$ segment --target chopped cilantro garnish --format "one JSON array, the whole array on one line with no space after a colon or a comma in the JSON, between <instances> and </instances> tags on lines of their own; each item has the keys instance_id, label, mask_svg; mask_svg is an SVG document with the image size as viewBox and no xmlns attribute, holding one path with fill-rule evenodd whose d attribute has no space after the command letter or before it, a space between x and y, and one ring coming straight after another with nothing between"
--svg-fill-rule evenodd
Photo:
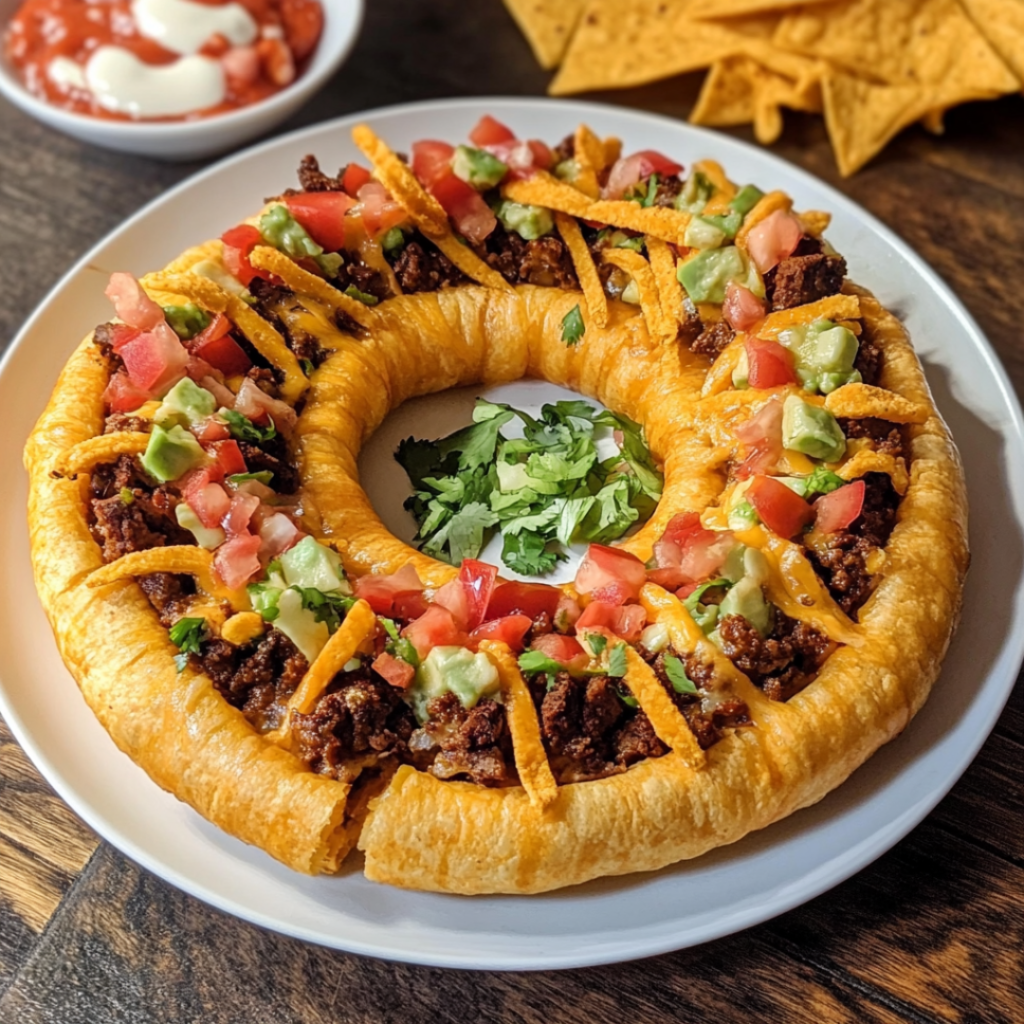
<instances>
[{"instance_id":1,"label":"chopped cilantro garnish","mask_svg":"<svg viewBox=\"0 0 1024 1024\"><path fill-rule=\"evenodd\" d=\"M668 654L664 657L665 671L675 691L681 694L697 694L698 690L694 683L689 679L682 661L674 655Z\"/></svg>"},{"instance_id":2,"label":"chopped cilantro garnish","mask_svg":"<svg viewBox=\"0 0 1024 1024\"><path fill-rule=\"evenodd\" d=\"M815 467L812 473L804 480L805 486L804 498L808 498L815 494L828 494L843 486L847 481L828 469L823 464Z\"/></svg>"},{"instance_id":3,"label":"chopped cilantro garnish","mask_svg":"<svg viewBox=\"0 0 1024 1024\"><path fill-rule=\"evenodd\" d=\"M300 364L306 377L310 377L314 373L316 368L312 360L304 358L300 360Z\"/></svg>"},{"instance_id":4,"label":"chopped cilantro garnish","mask_svg":"<svg viewBox=\"0 0 1024 1024\"><path fill-rule=\"evenodd\" d=\"M587 634L586 640L592 651L595 657L599 657L603 652L607 645L607 637L601 634Z\"/></svg>"},{"instance_id":5,"label":"chopped cilantro garnish","mask_svg":"<svg viewBox=\"0 0 1024 1024\"><path fill-rule=\"evenodd\" d=\"M625 643L621 642L612 647L610 654L609 653L607 675L617 678L621 678L625 675L627 668L627 649Z\"/></svg>"},{"instance_id":6,"label":"chopped cilantro garnish","mask_svg":"<svg viewBox=\"0 0 1024 1024\"><path fill-rule=\"evenodd\" d=\"M383 616L379 616L379 621L393 642L399 639L400 633L397 624L393 619Z\"/></svg>"},{"instance_id":7,"label":"chopped cilantro garnish","mask_svg":"<svg viewBox=\"0 0 1024 1024\"><path fill-rule=\"evenodd\" d=\"M530 649L519 655L518 662L520 669L524 674L531 675L538 673L545 673L553 675L564 670L564 666L546 655L542 651Z\"/></svg>"},{"instance_id":8,"label":"chopped cilantro garnish","mask_svg":"<svg viewBox=\"0 0 1024 1024\"><path fill-rule=\"evenodd\" d=\"M657 173L652 173L648 181L648 186L646 194L640 201L640 205L645 208L653 206L656 199L659 177Z\"/></svg>"},{"instance_id":9,"label":"chopped cilantro garnish","mask_svg":"<svg viewBox=\"0 0 1024 1024\"><path fill-rule=\"evenodd\" d=\"M268 470L261 471L233 474L228 477L229 482L236 485L251 481L254 481L265 485L269 485L273 476L273 472Z\"/></svg>"},{"instance_id":10,"label":"chopped cilantro garnish","mask_svg":"<svg viewBox=\"0 0 1024 1024\"><path fill-rule=\"evenodd\" d=\"M374 306L378 304L380 300L374 295L361 291L354 285L349 285L345 290L345 294L368 306Z\"/></svg>"},{"instance_id":11,"label":"chopped cilantro garnish","mask_svg":"<svg viewBox=\"0 0 1024 1024\"><path fill-rule=\"evenodd\" d=\"M179 672L183 671L187 664L189 654L201 654L200 643L204 637L206 629L206 620L201 617L185 617L177 621L169 630L169 639L179 648L181 653L175 656L175 663Z\"/></svg>"},{"instance_id":12,"label":"chopped cilantro garnish","mask_svg":"<svg viewBox=\"0 0 1024 1024\"><path fill-rule=\"evenodd\" d=\"M623 690L620 686L617 690L617 694L622 703L628 707L635 709L639 707L639 702L633 695L623 691Z\"/></svg>"},{"instance_id":13,"label":"chopped cilantro garnish","mask_svg":"<svg viewBox=\"0 0 1024 1024\"><path fill-rule=\"evenodd\" d=\"M218 415L225 420L234 439L255 443L268 441L274 438L277 433L273 419L269 417L269 425L264 428L257 425L236 410L220 409Z\"/></svg>"},{"instance_id":14,"label":"chopped cilantro garnish","mask_svg":"<svg viewBox=\"0 0 1024 1024\"><path fill-rule=\"evenodd\" d=\"M576 304L565 316L561 322L562 331L561 340L569 346L574 346L581 340L586 330L579 304Z\"/></svg>"},{"instance_id":15,"label":"chopped cilantro garnish","mask_svg":"<svg viewBox=\"0 0 1024 1024\"><path fill-rule=\"evenodd\" d=\"M478 400L472 425L436 442L407 438L399 445L395 456L408 475L415 491L405 504L420 525L417 538L423 551L456 564L465 558L476 558L497 527L503 535L503 560L509 568L529 576L549 572L565 557L564 548L574 542L608 543L651 515L661 494L663 479L648 450L640 426L626 417L596 409L580 399L543 406L539 419L504 405ZM620 450L607 459L598 458L597 433L618 432ZM501 428L518 418L522 437L505 437Z\"/></svg>"},{"instance_id":16,"label":"chopped cilantro garnish","mask_svg":"<svg viewBox=\"0 0 1024 1024\"><path fill-rule=\"evenodd\" d=\"M316 589L293 586L292 589L300 594L303 608L313 612L316 621L326 623L330 632L335 632L339 627L345 616L354 604L356 599L350 596L334 593L326 593Z\"/></svg>"},{"instance_id":17,"label":"chopped cilantro garnish","mask_svg":"<svg viewBox=\"0 0 1024 1024\"><path fill-rule=\"evenodd\" d=\"M412 642L406 638L398 638L398 639L388 643L385 648L388 653L401 660L413 666L414 668L419 666L420 660L418 652Z\"/></svg>"}]
</instances>

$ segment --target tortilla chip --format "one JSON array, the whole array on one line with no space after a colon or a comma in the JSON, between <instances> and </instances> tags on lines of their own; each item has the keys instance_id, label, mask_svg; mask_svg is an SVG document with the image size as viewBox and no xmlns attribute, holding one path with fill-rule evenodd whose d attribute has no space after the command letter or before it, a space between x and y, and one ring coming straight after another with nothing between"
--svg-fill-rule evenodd
<instances>
[{"instance_id":1,"label":"tortilla chip","mask_svg":"<svg viewBox=\"0 0 1024 1024\"><path fill-rule=\"evenodd\" d=\"M544 69L555 68L561 60L571 38L586 0L504 0L505 5L529 43L538 61Z\"/></svg>"},{"instance_id":2,"label":"tortilla chip","mask_svg":"<svg viewBox=\"0 0 1024 1024\"><path fill-rule=\"evenodd\" d=\"M683 245L685 233L691 219L691 214L673 208L653 206L644 208L637 203L626 200L598 200L589 207L586 219L654 236L677 245Z\"/></svg>"},{"instance_id":3,"label":"tortilla chip","mask_svg":"<svg viewBox=\"0 0 1024 1024\"><path fill-rule=\"evenodd\" d=\"M574 138L574 157L578 170L573 186L593 199L598 199L600 192L599 177L605 166L605 148L603 143L584 123L577 128Z\"/></svg>"},{"instance_id":4,"label":"tortilla chip","mask_svg":"<svg viewBox=\"0 0 1024 1024\"><path fill-rule=\"evenodd\" d=\"M798 213L797 214L805 234L820 238L828 227L831 221L831 214L825 211L812 210Z\"/></svg>"},{"instance_id":5,"label":"tortilla chip","mask_svg":"<svg viewBox=\"0 0 1024 1024\"><path fill-rule=\"evenodd\" d=\"M713 20L721 18L725 19L776 12L789 9L823 3L832 2L832 0L697 0L689 5L688 12L693 18Z\"/></svg>"},{"instance_id":6,"label":"tortilla chip","mask_svg":"<svg viewBox=\"0 0 1024 1024\"><path fill-rule=\"evenodd\" d=\"M599 327L607 327L608 319L607 297L589 247L583 237L577 221L572 217L556 211L554 215L557 229L569 252L586 301L588 319Z\"/></svg>"},{"instance_id":7,"label":"tortilla chip","mask_svg":"<svg viewBox=\"0 0 1024 1024\"><path fill-rule=\"evenodd\" d=\"M861 383L849 383L838 388L825 398L825 408L837 417L850 418L878 418L899 424L924 423L930 413L925 405L911 401L891 391Z\"/></svg>"},{"instance_id":8,"label":"tortilla chip","mask_svg":"<svg viewBox=\"0 0 1024 1024\"><path fill-rule=\"evenodd\" d=\"M726 58L715 62L704 79L700 93L689 118L692 124L716 127L734 126L751 123L754 119L755 86L750 69L752 62L746 56Z\"/></svg>"},{"instance_id":9,"label":"tortilla chip","mask_svg":"<svg viewBox=\"0 0 1024 1024\"><path fill-rule=\"evenodd\" d=\"M280 278L294 293L309 295L328 306L334 312L340 312L363 327L368 328L372 326L374 318L372 309L357 299L345 294L325 280L301 267L288 257L274 248L266 246L257 246L250 255L250 261L255 268L265 270Z\"/></svg>"},{"instance_id":10,"label":"tortilla chip","mask_svg":"<svg viewBox=\"0 0 1024 1024\"><path fill-rule=\"evenodd\" d=\"M1018 0L962 0L963 6L979 31L1019 78L1024 82L1024 5Z\"/></svg>"},{"instance_id":11,"label":"tortilla chip","mask_svg":"<svg viewBox=\"0 0 1024 1024\"><path fill-rule=\"evenodd\" d=\"M860 478L869 473L877 472L889 475L894 488L899 495L905 494L909 484L909 476L903 459L865 447L857 451L835 471L843 480L850 481Z\"/></svg>"},{"instance_id":12,"label":"tortilla chip","mask_svg":"<svg viewBox=\"0 0 1024 1024\"><path fill-rule=\"evenodd\" d=\"M646 236L645 241L648 253L650 265L654 275L666 324L678 324L683 322L683 290L677 276L677 259L674 251L667 243L652 236Z\"/></svg>"},{"instance_id":13,"label":"tortilla chip","mask_svg":"<svg viewBox=\"0 0 1024 1024\"><path fill-rule=\"evenodd\" d=\"M757 330L757 337L773 340L783 330L799 325L812 323L820 319L825 319L837 321L859 319L861 315L859 296L840 294L831 296L804 305L775 312L768 315Z\"/></svg>"},{"instance_id":14,"label":"tortilla chip","mask_svg":"<svg viewBox=\"0 0 1024 1024\"><path fill-rule=\"evenodd\" d=\"M622 144L621 139L611 136L603 139L604 155L604 162L605 166L610 166L616 162L621 156Z\"/></svg>"},{"instance_id":15,"label":"tortilla chip","mask_svg":"<svg viewBox=\"0 0 1024 1024\"><path fill-rule=\"evenodd\" d=\"M124 431L95 437L75 445L63 453L57 461L54 471L55 476L74 478L80 473L91 472L97 465L115 461L121 455L141 455L147 449L150 438L149 433Z\"/></svg>"},{"instance_id":16,"label":"tortilla chip","mask_svg":"<svg viewBox=\"0 0 1024 1024\"><path fill-rule=\"evenodd\" d=\"M651 266L641 254L631 249L617 248L605 248L601 254L604 261L620 268L630 275L636 283L639 294L640 306L651 337L664 343L675 340L678 333L676 322L667 317L662 308L657 284Z\"/></svg>"},{"instance_id":17,"label":"tortilla chip","mask_svg":"<svg viewBox=\"0 0 1024 1024\"><path fill-rule=\"evenodd\" d=\"M539 171L526 179L505 183L501 189L502 195L512 201L524 204L540 206L576 217L588 219L592 199L573 186L566 183L543 171Z\"/></svg>"}]
</instances>

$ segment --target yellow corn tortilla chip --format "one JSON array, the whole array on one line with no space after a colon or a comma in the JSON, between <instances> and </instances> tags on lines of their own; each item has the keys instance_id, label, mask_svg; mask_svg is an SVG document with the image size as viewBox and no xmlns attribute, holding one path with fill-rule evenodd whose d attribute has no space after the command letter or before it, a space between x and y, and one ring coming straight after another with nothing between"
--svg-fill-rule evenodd
<instances>
[{"instance_id":1,"label":"yellow corn tortilla chip","mask_svg":"<svg viewBox=\"0 0 1024 1024\"><path fill-rule=\"evenodd\" d=\"M683 321L683 290L677 276L677 261L675 253L667 243L652 236L646 236L645 243L648 251L650 265L654 275L666 324L677 324Z\"/></svg>"},{"instance_id":2,"label":"yellow corn tortilla chip","mask_svg":"<svg viewBox=\"0 0 1024 1024\"><path fill-rule=\"evenodd\" d=\"M733 126L751 123L754 119L755 87L750 70L751 60L743 56L727 58L714 62L704 79L700 93L689 118L693 124L715 127Z\"/></svg>"},{"instance_id":3,"label":"yellow corn tortilla chip","mask_svg":"<svg viewBox=\"0 0 1024 1024\"><path fill-rule=\"evenodd\" d=\"M975 26L1018 77L1024 82L1024 5L1018 0L961 0Z\"/></svg>"},{"instance_id":4,"label":"yellow corn tortilla chip","mask_svg":"<svg viewBox=\"0 0 1024 1024\"><path fill-rule=\"evenodd\" d=\"M586 0L504 0L505 5L523 33L541 66L546 69L557 67L569 43Z\"/></svg>"},{"instance_id":5,"label":"yellow corn tortilla chip","mask_svg":"<svg viewBox=\"0 0 1024 1024\"><path fill-rule=\"evenodd\" d=\"M573 186L593 199L597 199L600 193L599 177L605 166L605 148L603 143L584 123L577 128L574 138L574 157L578 170Z\"/></svg>"},{"instance_id":6,"label":"yellow corn tortilla chip","mask_svg":"<svg viewBox=\"0 0 1024 1024\"><path fill-rule=\"evenodd\" d=\"M797 216L800 221L805 233L815 237L820 238L831 222L831 214L825 211L811 210L798 213Z\"/></svg>"},{"instance_id":7,"label":"yellow corn tortilla chip","mask_svg":"<svg viewBox=\"0 0 1024 1024\"><path fill-rule=\"evenodd\" d=\"M58 460L53 475L73 478L81 473L90 471L97 465L115 461L121 455L139 455L146 451L150 438L149 433L125 431L102 435L83 441L64 452Z\"/></svg>"},{"instance_id":8,"label":"yellow corn tortilla chip","mask_svg":"<svg viewBox=\"0 0 1024 1024\"><path fill-rule=\"evenodd\" d=\"M662 342L674 341L677 335L677 324L663 313L657 284L651 266L641 254L631 249L615 248L607 248L602 251L602 259L606 262L618 267L630 275L635 282L639 293L640 307L651 337Z\"/></svg>"},{"instance_id":9,"label":"yellow corn tortilla chip","mask_svg":"<svg viewBox=\"0 0 1024 1024\"><path fill-rule=\"evenodd\" d=\"M607 298L590 249L583 237L578 224L574 218L556 211L554 216L557 229L569 252L586 301L588 315L588 319L600 327L606 327L608 322Z\"/></svg>"},{"instance_id":10,"label":"yellow corn tortilla chip","mask_svg":"<svg viewBox=\"0 0 1024 1024\"><path fill-rule=\"evenodd\" d=\"M885 389L860 383L849 383L838 388L825 398L825 408L837 417L854 418L878 418L901 424L926 422L929 414L927 407Z\"/></svg>"},{"instance_id":11,"label":"yellow corn tortilla chip","mask_svg":"<svg viewBox=\"0 0 1024 1024\"><path fill-rule=\"evenodd\" d=\"M817 4L832 2L832 0L696 0L689 5L687 13L696 19L724 19L769 13Z\"/></svg>"}]
</instances>

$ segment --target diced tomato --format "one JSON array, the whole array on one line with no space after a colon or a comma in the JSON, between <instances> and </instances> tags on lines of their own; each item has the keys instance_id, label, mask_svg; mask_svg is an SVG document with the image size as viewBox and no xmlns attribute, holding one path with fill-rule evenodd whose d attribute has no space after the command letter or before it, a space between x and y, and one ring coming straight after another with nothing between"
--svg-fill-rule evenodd
<instances>
[{"instance_id":1,"label":"diced tomato","mask_svg":"<svg viewBox=\"0 0 1024 1024\"><path fill-rule=\"evenodd\" d=\"M648 579L668 589L674 589L688 581L698 581L712 576L722 565L735 543L732 533L725 531L712 531L704 528L696 512L679 513L669 521L661 539L654 546L655 558L658 568L648 574Z\"/></svg>"},{"instance_id":2,"label":"diced tomato","mask_svg":"<svg viewBox=\"0 0 1024 1024\"><path fill-rule=\"evenodd\" d=\"M345 236L345 214L355 203L354 199L343 192L325 192L300 193L285 198L284 202L289 211L314 240L328 252L336 252L344 248Z\"/></svg>"},{"instance_id":3,"label":"diced tomato","mask_svg":"<svg viewBox=\"0 0 1024 1024\"><path fill-rule=\"evenodd\" d=\"M532 650L537 650L562 665L571 673L578 674L586 669L590 661L590 656L575 638L556 633L549 633L534 638L530 646Z\"/></svg>"},{"instance_id":4,"label":"diced tomato","mask_svg":"<svg viewBox=\"0 0 1024 1024\"><path fill-rule=\"evenodd\" d=\"M581 594L591 594L615 584L623 584L622 592L626 597L634 599L638 597L640 589L646 581L646 570L643 562L635 556L623 550L598 544L591 544L579 566L575 580L576 589Z\"/></svg>"},{"instance_id":5,"label":"diced tomato","mask_svg":"<svg viewBox=\"0 0 1024 1024\"><path fill-rule=\"evenodd\" d=\"M865 480L859 479L817 499L813 505L815 516L814 527L816 531L823 533L832 533L846 528L860 516L863 507L866 490Z\"/></svg>"},{"instance_id":6,"label":"diced tomato","mask_svg":"<svg viewBox=\"0 0 1024 1024\"><path fill-rule=\"evenodd\" d=\"M408 563L397 572L389 575L370 574L357 578L353 585L355 595L366 601L377 614L388 616L396 615L402 618L416 618L426 609L425 603L414 615L403 614L396 609L396 602L412 596L422 599L423 585L412 563Z\"/></svg>"},{"instance_id":7,"label":"diced tomato","mask_svg":"<svg viewBox=\"0 0 1024 1024\"><path fill-rule=\"evenodd\" d=\"M459 233L472 242L481 243L493 232L497 224L496 216L477 190L453 174L438 179L430 186L430 190L454 223Z\"/></svg>"},{"instance_id":8,"label":"diced tomato","mask_svg":"<svg viewBox=\"0 0 1024 1024\"><path fill-rule=\"evenodd\" d=\"M371 667L378 674L389 684L400 689L408 689L412 684L415 674L415 668L410 664L383 651L374 661Z\"/></svg>"},{"instance_id":9,"label":"diced tomato","mask_svg":"<svg viewBox=\"0 0 1024 1024\"><path fill-rule=\"evenodd\" d=\"M681 165L669 159L659 152L651 150L644 150L627 157L619 159L611 168L606 186L602 192L604 198L619 199L625 191L653 173L666 176L676 176L684 169Z\"/></svg>"},{"instance_id":10,"label":"diced tomato","mask_svg":"<svg viewBox=\"0 0 1024 1024\"><path fill-rule=\"evenodd\" d=\"M469 595L460 580L456 579L448 582L438 589L431 600L431 604L439 605L447 610L452 616L459 629L466 631L469 627L471 613Z\"/></svg>"},{"instance_id":11,"label":"diced tomato","mask_svg":"<svg viewBox=\"0 0 1024 1024\"><path fill-rule=\"evenodd\" d=\"M215 570L226 586L232 589L239 588L249 581L255 573L262 571L258 556L261 540L257 535L243 534L228 540L217 549L214 559Z\"/></svg>"},{"instance_id":12,"label":"diced tomato","mask_svg":"<svg viewBox=\"0 0 1024 1024\"><path fill-rule=\"evenodd\" d=\"M781 537L789 538L814 519L814 512L809 503L783 483L771 477L760 475L754 478L745 493L746 498L751 504L764 524Z\"/></svg>"},{"instance_id":13,"label":"diced tomato","mask_svg":"<svg viewBox=\"0 0 1024 1024\"><path fill-rule=\"evenodd\" d=\"M189 354L176 334L164 321L152 329L140 334L122 347L120 354L132 383L141 389L161 395L185 375L185 369L189 361Z\"/></svg>"},{"instance_id":14,"label":"diced tomato","mask_svg":"<svg viewBox=\"0 0 1024 1024\"><path fill-rule=\"evenodd\" d=\"M123 369L118 371L111 378L103 394L103 399L108 409L112 412L128 412L136 410L148 401L154 400L156 396L152 392L136 387Z\"/></svg>"},{"instance_id":15,"label":"diced tomato","mask_svg":"<svg viewBox=\"0 0 1024 1024\"><path fill-rule=\"evenodd\" d=\"M231 498L220 484L213 480L214 472L209 468L205 468L190 475L185 483L184 494L185 501L190 506L205 528L212 529L218 527L231 506Z\"/></svg>"},{"instance_id":16,"label":"diced tomato","mask_svg":"<svg viewBox=\"0 0 1024 1024\"><path fill-rule=\"evenodd\" d=\"M744 345L748 361L748 381L751 388L764 389L798 382L794 367L794 356L786 347L775 341L752 337L747 339Z\"/></svg>"},{"instance_id":17,"label":"diced tomato","mask_svg":"<svg viewBox=\"0 0 1024 1024\"><path fill-rule=\"evenodd\" d=\"M736 436L746 448L745 456L735 469L735 476L741 480L746 479L755 474L767 472L783 454L782 432L783 404L777 397L768 402L750 419L738 427L735 431Z\"/></svg>"},{"instance_id":18,"label":"diced tomato","mask_svg":"<svg viewBox=\"0 0 1024 1024\"><path fill-rule=\"evenodd\" d=\"M252 365L251 360L241 347L229 334L232 327L230 320L222 314L217 314L208 326L188 343L188 347L197 357L202 359L227 377L245 374Z\"/></svg>"},{"instance_id":19,"label":"diced tomato","mask_svg":"<svg viewBox=\"0 0 1024 1024\"><path fill-rule=\"evenodd\" d=\"M261 563L265 565L298 543L305 535L288 516L280 512L274 512L263 519L259 526L258 534L261 540L261 545L258 553Z\"/></svg>"},{"instance_id":20,"label":"diced tomato","mask_svg":"<svg viewBox=\"0 0 1024 1024\"><path fill-rule=\"evenodd\" d=\"M312 54L319 40L323 27L324 12L320 0L278 0L278 7L285 34L285 40L293 55L295 61L300 63Z\"/></svg>"},{"instance_id":21,"label":"diced tomato","mask_svg":"<svg viewBox=\"0 0 1024 1024\"><path fill-rule=\"evenodd\" d=\"M245 473L247 469L245 461L237 441L233 439L219 440L205 445L206 450L216 461L222 475L226 477L234 474Z\"/></svg>"},{"instance_id":22,"label":"diced tomato","mask_svg":"<svg viewBox=\"0 0 1024 1024\"><path fill-rule=\"evenodd\" d=\"M426 188L430 189L437 180L451 174L451 165L455 150L449 143L432 140L423 140L413 143L411 150L412 166L413 173Z\"/></svg>"},{"instance_id":23,"label":"diced tomato","mask_svg":"<svg viewBox=\"0 0 1024 1024\"><path fill-rule=\"evenodd\" d=\"M193 426L192 431L202 445L206 445L214 442L228 440L231 436L230 431L226 424L215 416L211 416Z\"/></svg>"},{"instance_id":24,"label":"diced tomato","mask_svg":"<svg viewBox=\"0 0 1024 1024\"><path fill-rule=\"evenodd\" d=\"M551 149L542 140L530 139L527 143L533 155L533 162L536 167L545 170L549 169L554 162L554 157Z\"/></svg>"},{"instance_id":25,"label":"diced tomato","mask_svg":"<svg viewBox=\"0 0 1024 1024\"><path fill-rule=\"evenodd\" d=\"M408 215L405 209L391 197L383 185L378 182L370 181L359 189L358 196L363 224L366 231L371 237L375 237L408 220Z\"/></svg>"},{"instance_id":26,"label":"diced tomato","mask_svg":"<svg viewBox=\"0 0 1024 1024\"><path fill-rule=\"evenodd\" d=\"M476 646L481 640L491 640L506 643L513 651L520 652L523 648L523 641L526 634L532 626L532 621L527 615L517 614L493 619L480 625L470 633L469 641Z\"/></svg>"},{"instance_id":27,"label":"diced tomato","mask_svg":"<svg viewBox=\"0 0 1024 1024\"><path fill-rule=\"evenodd\" d=\"M726 287L725 297L722 308L723 317L735 331L748 331L765 316L765 310L764 303L747 288L735 281L730 281Z\"/></svg>"},{"instance_id":28,"label":"diced tomato","mask_svg":"<svg viewBox=\"0 0 1024 1024\"><path fill-rule=\"evenodd\" d=\"M163 308L150 298L134 275L123 272L116 272L111 275L105 294L113 303L116 313L128 326L144 331L149 331L166 320Z\"/></svg>"},{"instance_id":29,"label":"diced tomato","mask_svg":"<svg viewBox=\"0 0 1024 1024\"><path fill-rule=\"evenodd\" d=\"M225 268L245 286L247 287L255 277L269 278L268 274L253 267L249 259L250 254L257 245L265 244L261 234L254 225L243 224L226 231L221 237L223 244L223 259Z\"/></svg>"},{"instance_id":30,"label":"diced tomato","mask_svg":"<svg viewBox=\"0 0 1024 1024\"><path fill-rule=\"evenodd\" d=\"M513 141L517 138L509 128L489 115L484 115L473 129L469 132L469 138L475 146L482 147L499 143Z\"/></svg>"},{"instance_id":31,"label":"diced tomato","mask_svg":"<svg viewBox=\"0 0 1024 1024\"><path fill-rule=\"evenodd\" d=\"M560 597L554 615L554 623L557 630L565 632L573 626L583 612L577 600L563 593Z\"/></svg>"},{"instance_id":32,"label":"diced tomato","mask_svg":"<svg viewBox=\"0 0 1024 1024\"><path fill-rule=\"evenodd\" d=\"M266 422L268 416L272 418L277 428L285 434L290 433L296 422L297 418L295 411L285 403L273 398L260 389L252 379L247 377L243 382L235 398L234 409L254 422Z\"/></svg>"},{"instance_id":33,"label":"diced tomato","mask_svg":"<svg viewBox=\"0 0 1024 1024\"><path fill-rule=\"evenodd\" d=\"M792 254L797 247L803 235L803 228L796 216L786 210L776 210L753 227L747 235L747 248L750 256L760 273L766 273Z\"/></svg>"},{"instance_id":34,"label":"diced tomato","mask_svg":"<svg viewBox=\"0 0 1024 1024\"><path fill-rule=\"evenodd\" d=\"M231 500L229 509L220 524L230 538L248 533L250 521L260 504L260 499L254 495L238 491Z\"/></svg>"},{"instance_id":35,"label":"diced tomato","mask_svg":"<svg viewBox=\"0 0 1024 1024\"><path fill-rule=\"evenodd\" d=\"M590 596L592 600L615 606L621 605L636 598L637 592L633 586L621 580L611 580L591 592Z\"/></svg>"},{"instance_id":36,"label":"diced tomato","mask_svg":"<svg viewBox=\"0 0 1024 1024\"><path fill-rule=\"evenodd\" d=\"M393 601L393 617L405 621L410 621L421 616L429 606L427 599L421 591L406 591L395 594Z\"/></svg>"},{"instance_id":37,"label":"diced tomato","mask_svg":"<svg viewBox=\"0 0 1024 1024\"><path fill-rule=\"evenodd\" d=\"M357 163L351 162L346 167L341 180L342 185L346 193L353 198L357 196L359 189L371 180L371 172Z\"/></svg>"},{"instance_id":38,"label":"diced tomato","mask_svg":"<svg viewBox=\"0 0 1024 1024\"><path fill-rule=\"evenodd\" d=\"M485 620L497 576L497 569L493 566L474 559L464 559L460 567L459 580L465 591L468 603L468 617L467 628L473 630Z\"/></svg>"},{"instance_id":39,"label":"diced tomato","mask_svg":"<svg viewBox=\"0 0 1024 1024\"><path fill-rule=\"evenodd\" d=\"M126 324L116 323L109 326L109 338L114 352L119 353L125 344L133 340L144 332L139 329Z\"/></svg>"},{"instance_id":40,"label":"diced tomato","mask_svg":"<svg viewBox=\"0 0 1024 1024\"><path fill-rule=\"evenodd\" d=\"M508 178L515 180L520 180L532 176L538 168L537 153L534 143L516 140L488 145L483 148L505 164L508 169Z\"/></svg>"},{"instance_id":41,"label":"diced tomato","mask_svg":"<svg viewBox=\"0 0 1024 1024\"><path fill-rule=\"evenodd\" d=\"M421 659L427 657L431 649L437 646L464 645L467 639L465 632L459 628L450 612L439 604L434 603L430 605L422 615L403 629L401 635L409 640L416 649Z\"/></svg>"},{"instance_id":42,"label":"diced tomato","mask_svg":"<svg viewBox=\"0 0 1024 1024\"><path fill-rule=\"evenodd\" d=\"M598 601L594 601L585 608L576 625L577 636L586 636L589 627L600 627L608 630L625 640L632 642L638 639L646 622L647 615L643 607L637 604L615 606Z\"/></svg>"},{"instance_id":43,"label":"diced tomato","mask_svg":"<svg viewBox=\"0 0 1024 1024\"><path fill-rule=\"evenodd\" d=\"M494 590L487 608L486 620L507 616L521 614L528 616L532 621L545 613L554 619L562 594L559 588L544 584L513 581L501 585Z\"/></svg>"}]
</instances>

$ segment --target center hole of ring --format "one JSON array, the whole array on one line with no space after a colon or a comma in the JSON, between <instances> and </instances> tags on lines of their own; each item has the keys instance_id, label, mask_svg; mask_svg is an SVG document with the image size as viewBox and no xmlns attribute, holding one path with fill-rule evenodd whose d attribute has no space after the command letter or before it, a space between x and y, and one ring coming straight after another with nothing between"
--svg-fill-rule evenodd
<instances>
[{"instance_id":1,"label":"center hole of ring","mask_svg":"<svg viewBox=\"0 0 1024 1024\"><path fill-rule=\"evenodd\" d=\"M458 388L409 400L391 413L365 444L358 460L360 482L385 527L397 538L415 548L416 520L402 505L412 493L412 486L404 470L393 457L399 442L410 436L420 439L436 440L472 423L472 414L477 397L508 405L538 418L542 407L559 401L584 400L599 410L605 408L596 400L545 381L521 380L507 384ZM501 559L502 536L496 531L478 557L496 567L504 578L556 584L572 582L587 543L575 543L565 551L569 560L558 563L553 571L543 576L522 575L508 568ZM617 451L610 428L599 428L594 436L600 459L608 457ZM514 420L501 429L506 438L522 437L521 422Z\"/></svg>"}]
</instances>

